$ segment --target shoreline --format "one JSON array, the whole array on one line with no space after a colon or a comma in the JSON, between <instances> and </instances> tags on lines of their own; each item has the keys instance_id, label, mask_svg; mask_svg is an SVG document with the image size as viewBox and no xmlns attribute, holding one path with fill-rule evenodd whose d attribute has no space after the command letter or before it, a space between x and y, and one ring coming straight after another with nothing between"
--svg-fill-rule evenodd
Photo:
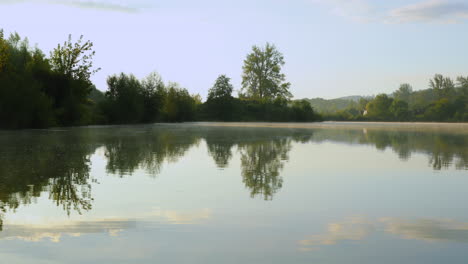
<instances>
[{"instance_id":1,"label":"shoreline","mask_svg":"<svg viewBox=\"0 0 468 264\"><path fill-rule=\"evenodd\" d=\"M168 123L149 123L129 124L99 125L60 127L55 127L40 129L18 129L6 130L0 129L0 132L29 131L61 131L65 132L69 129L80 128L92 128L115 127L149 126L176 126L184 125L206 127L235 127L240 128L244 127L249 128L286 128L317 129L376 129L399 130L419 130L423 129L432 130L451 130L451 132L465 132L468 133L468 123L455 123L433 122L372 122L358 121L354 122L350 121L335 121L313 122L235 122L198 121L194 122Z\"/></svg>"},{"instance_id":2,"label":"shoreline","mask_svg":"<svg viewBox=\"0 0 468 264\"><path fill-rule=\"evenodd\" d=\"M441 123L419 122L369 122L329 121L324 122L308 123L290 123L258 122L196 122L191 124L210 127L241 127L286 128L320 129L355 129L398 130L428 131L449 131L453 133L468 133L468 123Z\"/></svg>"}]
</instances>

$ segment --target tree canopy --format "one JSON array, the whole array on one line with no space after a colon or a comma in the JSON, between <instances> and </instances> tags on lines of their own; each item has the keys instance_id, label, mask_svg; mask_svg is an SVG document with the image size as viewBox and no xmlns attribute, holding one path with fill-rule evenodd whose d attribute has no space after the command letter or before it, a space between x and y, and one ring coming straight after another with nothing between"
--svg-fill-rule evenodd
<instances>
[{"instance_id":1,"label":"tree canopy","mask_svg":"<svg viewBox=\"0 0 468 264\"><path fill-rule=\"evenodd\" d=\"M392 121L426 121L449 122L464 122L468 121L468 77L459 76L456 82L451 79L440 74L436 74L429 82L429 89L414 91L410 84L403 84L391 95L381 94L371 99L365 104L358 104L354 102L349 102L347 106L333 112L323 113L326 120ZM328 104L333 103L323 99L324 104Z\"/></svg>"},{"instance_id":2,"label":"tree canopy","mask_svg":"<svg viewBox=\"0 0 468 264\"><path fill-rule=\"evenodd\" d=\"M83 35L79 38L77 42L73 43L71 34L68 39L63 45L59 44L51 53L50 58L52 69L60 73L67 75L76 80L89 81L90 76L100 70L100 68L92 70L93 64L92 59L96 52L92 50L93 44L90 40L83 42Z\"/></svg>"},{"instance_id":3,"label":"tree canopy","mask_svg":"<svg viewBox=\"0 0 468 264\"><path fill-rule=\"evenodd\" d=\"M230 78L225 75L221 75L216 79L215 83L208 93L208 100L212 100L216 99L227 98L232 97L232 93L234 89L232 84L230 82Z\"/></svg>"},{"instance_id":4,"label":"tree canopy","mask_svg":"<svg viewBox=\"0 0 468 264\"><path fill-rule=\"evenodd\" d=\"M251 52L244 61L242 80L242 91L247 97L264 99L291 98L292 96L289 90L290 86L290 82L285 82L286 78L284 73L282 73L282 67L285 64L283 55L277 49L273 44L268 43L263 47L253 46Z\"/></svg>"},{"instance_id":5,"label":"tree canopy","mask_svg":"<svg viewBox=\"0 0 468 264\"><path fill-rule=\"evenodd\" d=\"M89 71L90 62L85 63L92 58L83 53L89 52L94 53L91 49L92 45L87 45L85 49L75 49L69 59L75 62L70 64L73 71L60 70L56 64L58 54L72 53L67 48L61 49L62 53L58 52L53 53L51 58L47 58L39 48L30 48L28 38L22 39L18 33L12 33L9 38L5 39L2 31L0 38L0 128L39 128L53 126L85 125L91 123L93 113L92 104L88 97L92 88L88 77L95 71ZM86 58L76 60L71 58ZM83 65L79 63L85 61Z\"/></svg>"}]
</instances>

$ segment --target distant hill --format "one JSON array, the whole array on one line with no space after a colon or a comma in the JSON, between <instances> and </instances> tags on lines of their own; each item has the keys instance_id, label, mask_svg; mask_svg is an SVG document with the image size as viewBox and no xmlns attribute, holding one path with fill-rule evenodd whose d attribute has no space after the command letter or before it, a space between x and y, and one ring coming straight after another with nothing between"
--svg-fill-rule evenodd
<instances>
[{"instance_id":1,"label":"distant hill","mask_svg":"<svg viewBox=\"0 0 468 264\"><path fill-rule=\"evenodd\" d=\"M93 102L98 103L104 100L105 98L105 96L103 92L95 88L97 87L93 86L92 89L91 93L89 95L89 100L90 98Z\"/></svg>"},{"instance_id":2,"label":"distant hill","mask_svg":"<svg viewBox=\"0 0 468 264\"><path fill-rule=\"evenodd\" d=\"M368 98L370 97L366 97L357 95L352 95L354 96L339 97L341 98L331 99L332 100L349 100L357 102L362 98Z\"/></svg>"},{"instance_id":3,"label":"distant hill","mask_svg":"<svg viewBox=\"0 0 468 264\"><path fill-rule=\"evenodd\" d=\"M354 105L362 98L366 98L367 97L359 96L346 96L348 97L344 97L333 99L314 98L310 99L305 98L304 100L308 101L314 109L315 110L320 113L330 113L346 109Z\"/></svg>"}]
</instances>

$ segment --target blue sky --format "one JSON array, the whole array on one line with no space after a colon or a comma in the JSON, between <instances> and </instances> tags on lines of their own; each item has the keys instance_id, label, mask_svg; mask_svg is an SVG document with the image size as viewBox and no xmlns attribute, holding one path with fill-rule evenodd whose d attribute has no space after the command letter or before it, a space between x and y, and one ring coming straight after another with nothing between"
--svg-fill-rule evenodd
<instances>
[{"instance_id":1,"label":"blue sky","mask_svg":"<svg viewBox=\"0 0 468 264\"><path fill-rule=\"evenodd\" d=\"M176 81L193 93L198 93L204 97L218 75L225 74L232 78L235 88L240 90L240 84L243 60L254 44L262 45L268 41L275 44L285 56L286 63L284 70L295 98L312 97L332 98L357 94L366 95L389 93L398 88L400 83L408 82L416 89L427 89L429 79L437 72L449 76L468 75L468 0L387 0L246 0L226 1L204 0L169 0L151 1L145 0L121 1L101 0L97 1L61 0L0 0L0 25L7 33L15 31L28 38L48 54L57 44L66 40L69 33L77 38L81 35L94 42L96 54L94 65L103 69L92 78L100 90L107 89L105 80L108 75L122 72L133 73L138 77L143 77L153 71L159 72L165 81Z\"/></svg>"}]
</instances>

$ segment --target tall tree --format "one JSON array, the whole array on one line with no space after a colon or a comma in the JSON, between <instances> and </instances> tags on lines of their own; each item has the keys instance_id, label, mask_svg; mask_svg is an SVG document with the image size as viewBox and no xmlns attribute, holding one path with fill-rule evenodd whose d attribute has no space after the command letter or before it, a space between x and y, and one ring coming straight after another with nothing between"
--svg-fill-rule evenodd
<instances>
[{"instance_id":1,"label":"tall tree","mask_svg":"<svg viewBox=\"0 0 468 264\"><path fill-rule=\"evenodd\" d=\"M413 91L413 89L411 85L406 83L405 84L401 84L398 90L393 93L394 98L398 100L403 100L401 101L409 102L410 97Z\"/></svg>"},{"instance_id":2,"label":"tall tree","mask_svg":"<svg viewBox=\"0 0 468 264\"><path fill-rule=\"evenodd\" d=\"M104 105L104 109L111 123L140 123L144 112L144 108L142 91L143 89L141 83L134 75L121 73L120 75L112 75L107 78L108 90L105 95L107 100Z\"/></svg>"},{"instance_id":3,"label":"tall tree","mask_svg":"<svg viewBox=\"0 0 468 264\"><path fill-rule=\"evenodd\" d=\"M373 119L378 120L389 120L392 118L391 115L390 107L393 101L393 99L389 97L385 94L379 94L371 101L367 104L367 106L368 116Z\"/></svg>"},{"instance_id":4,"label":"tall tree","mask_svg":"<svg viewBox=\"0 0 468 264\"><path fill-rule=\"evenodd\" d=\"M231 95L233 91L233 87L231 83L230 82L230 78L225 75L221 75L216 79L215 83L208 93L208 100L227 98L232 97Z\"/></svg>"},{"instance_id":5,"label":"tall tree","mask_svg":"<svg viewBox=\"0 0 468 264\"><path fill-rule=\"evenodd\" d=\"M58 46L51 52L50 59L53 69L53 70L71 77L76 80L89 81L91 75L100 70L101 68L93 69L92 59L96 52L92 50L94 44L89 40L83 43L83 36L80 36L77 42L73 43L71 35L70 34L68 40L62 45L58 44Z\"/></svg>"},{"instance_id":6,"label":"tall tree","mask_svg":"<svg viewBox=\"0 0 468 264\"><path fill-rule=\"evenodd\" d=\"M408 120L409 116L409 109L408 104L406 101L397 99L394 99L389 108L390 111L393 116L394 120L400 121L404 121Z\"/></svg>"},{"instance_id":7,"label":"tall tree","mask_svg":"<svg viewBox=\"0 0 468 264\"><path fill-rule=\"evenodd\" d=\"M455 87L454 82L448 77L444 77L444 76L440 74L436 74L433 79L430 80L430 82L429 87L434 90L434 92L438 99L450 96Z\"/></svg>"},{"instance_id":8,"label":"tall tree","mask_svg":"<svg viewBox=\"0 0 468 264\"><path fill-rule=\"evenodd\" d=\"M458 85L460 89L461 94L465 96L468 96L468 76L466 77L461 76L457 78Z\"/></svg>"},{"instance_id":9,"label":"tall tree","mask_svg":"<svg viewBox=\"0 0 468 264\"><path fill-rule=\"evenodd\" d=\"M0 73L2 72L6 65L6 63L8 59L8 46L6 40L4 39L4 35L3 30L0 29Z\"/></svg>"},{"instance_id":10,"label":"tall tree","mask_svg":"<svg viewBox=\"0 0 468 264\"><path fill-rule=\"evenodd\" d=\"M161 77L158 73L154 72L149 74L146 78L142 80L142 92L144 104L144 109L143 122L155 122L160 116L161 111L162 113L163 101L166 93L165 86Z\"/></svg>"},{"instance_id":11,"label":"tall tree","mask_svg":"<svg viewBox=\"0 0 468 264\"><path fill-rule=\"evenodd\" d=\"M253 46L252 51L244 61L242 80L242 90L246 96L253 98L268 99L274 99L279 97L286 98L290 98L292 96L289 90L291 84L285 81L285 75L281 71L282 66L285 64L283 55L278 51L274 45L267 43L265 47Z\"/></svg>"},{"instance_id":12,"label":"tall tree","mask_svg":"<svg viewBox=\"0 0 468 264\"><path fill-rule=\"evenodd\" d=\"M225 75L220 75L216 80L214 85L209 91L206 105L206 109L207 115L211 118L209 119L228 121L232 119L233 113L233 98L232 96L233 86L230 82L230 78Z\"/></svg>"},{"instance_id":13,"label":"tall tree","mask_svg":"<svg viewBox=\"0 0 468 264\"><path fill-rule=\"evenodd\" d=\"M93 64L92 59L95 54L92 48L94 44L90 41L83 42L83 35L75 42L73 42L70 34L67 40L61 45L59 44L50 54L50 63L55 74L49 93L50 96L55 99L54 106L58 109L57 114L57 118L60 124L65 125L79 125L89 123L91 116L88 98L92 90L92 84L90 80L91 75L100 69L93 69Z\"/></svg>"}]
</instances>

